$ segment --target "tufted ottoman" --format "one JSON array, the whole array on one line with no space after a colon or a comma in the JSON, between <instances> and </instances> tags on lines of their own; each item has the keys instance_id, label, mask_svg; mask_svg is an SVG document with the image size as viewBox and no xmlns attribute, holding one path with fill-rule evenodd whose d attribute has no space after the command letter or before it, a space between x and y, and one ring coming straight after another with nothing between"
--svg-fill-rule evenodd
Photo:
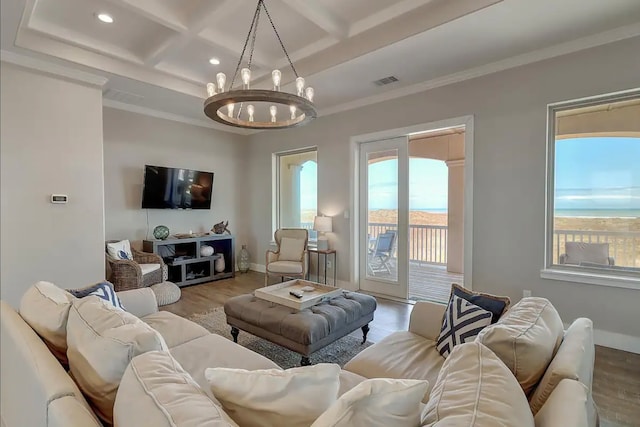
<instances>
[{"instance_id":1,"label":"tufted ottoman","mask_svg":"<svg viewBox=\"0 0 640 427\"><path fill-rule=\"evenodd\" d=\"M362 328L364 344L369 329L368 323L372 321L377 304L374 297L353 292L346 292L342 295L300 311L281 305L257 298L250 294L242 295L231 298L224 305L227 322L231 327L231 333L236 343L240 329L296 352L302 355L301 365L310 365L309 357L312 353L349 334L358 328Z\"/></svg>"}]
</instances>

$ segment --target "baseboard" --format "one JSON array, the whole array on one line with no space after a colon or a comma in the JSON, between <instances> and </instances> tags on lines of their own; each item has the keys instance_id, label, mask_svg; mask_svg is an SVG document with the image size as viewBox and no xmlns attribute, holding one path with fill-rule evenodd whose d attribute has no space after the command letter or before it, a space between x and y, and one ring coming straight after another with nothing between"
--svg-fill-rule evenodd
<instances>
[{"instance_id":1,"label":"baseboard","mask_svg":"<svg viewBox=\"0 0 640 427\"><path fill-rule=\"evenodd\" d=\"M252 263L250 265L250 270L262 273L266 273L266 266L262 264Z\"/></svg>"},{"instance_id":2,"label":"baseboard","mask_svg":"<svg viewBox=\"0 0 640 427\"><path fill-rule=\"evenodd\" d=\"M613 332L595 329L594 332L594 340L595 344L629 352L640 354L640 337L637 337Z\"/></svg>"}]
</instances>

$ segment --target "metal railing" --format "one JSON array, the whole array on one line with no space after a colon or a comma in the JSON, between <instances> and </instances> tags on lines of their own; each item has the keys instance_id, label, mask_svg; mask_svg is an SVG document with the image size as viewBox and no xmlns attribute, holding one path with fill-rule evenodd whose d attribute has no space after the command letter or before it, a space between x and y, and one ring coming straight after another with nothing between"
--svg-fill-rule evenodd
<instances>
[{"instance_id":1,"label":"metal railing","mask_svg":"<svg viewBox=\"0 0 640 427\"><path fill-rule=\"evenodd\" d=\"M616 265L620 266L635 267L640 266L640 254L638 251L640 248L640 232L616 231L594 231L572 230L554 230L553 243L553 264L559 263L559 256L564 253L565 243L570 242L599 243L609 243L609 256L614 258Z\"/></svg>"},{"instance_id":2,"label":"metal railing","mask_svg":"<svg viewBox=\"0 0 640 427\"><path fill-rule=\"evenodd\" d=\"M448 227L435 225L409 225L409 261L440 265L447 265ZM389 223L368 223L368 233L371 244L375 244L375 240L379 234L388 231L397 231L397 224Z\"/></svg>"}]
</instances>

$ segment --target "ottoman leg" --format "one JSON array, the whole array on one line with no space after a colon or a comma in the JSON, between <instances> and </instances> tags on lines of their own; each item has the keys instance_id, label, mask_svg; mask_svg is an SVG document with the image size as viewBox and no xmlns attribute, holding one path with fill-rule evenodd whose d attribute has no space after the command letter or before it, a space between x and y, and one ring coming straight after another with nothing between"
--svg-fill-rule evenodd
<instances>
[{"instance_id":1,"label":"ottoman leg","mask_svg":"<svg viewBox=\"0 0 640 427\"><path fill-rule=\"evenodd\" d=\"M239 329L235 327L232 326L231 329L231 334L235 343L239 342L238 341Z\"/></svg>"},{"instance_id":2,"label":"ottoman leg","mask_svg":"<svg viewBox=\"0 0 640 427\"><path fill-rule=\"evenodd\" d=\"M361 328L361 329L363 333L363 340L361 344L363 344L366 342L368 331L369 333L369 328L368 323Z\"/></svg>"},{"instance_id":3,"label":"ottoman leg","mask_svg":"<svg viewBox=\"0 0 640 427\"><path fill-rule=\"evenodd\" d=\"M301 366L307 366L311 365L311 363L309 357L305 356L302 356L301 361Z\"/></svg>"}]
</instances>

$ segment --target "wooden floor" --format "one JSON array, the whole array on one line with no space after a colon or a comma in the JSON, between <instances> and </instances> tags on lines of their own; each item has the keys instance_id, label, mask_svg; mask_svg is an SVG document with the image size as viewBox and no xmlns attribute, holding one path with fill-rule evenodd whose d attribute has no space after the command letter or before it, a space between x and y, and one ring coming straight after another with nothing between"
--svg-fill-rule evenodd
<instances>
[{"instance_id":1,"label":"wooden floor","mask_svg":"<svg viewBox=\"0 0 640 427\"><path fill-rule=\"evenodd\" d=\"M596 358L593 383L593 395L601 417L601 427L623 427L640 426L640 355L598 346L596 346ZM182 298L177 303L160 308L184 317L197 313L203 313L224 305L225 301L231 297L251 292L264 284L264 276L259 273L251 272L239 275L234 278L211 283L182 288ZM369 341L377 342L395 331L407 329L412 305L378 298L378 306L374 321L370 324ZM352 333L357 337L362 338L359 330Z\"/></svg>"}]
</instances>

